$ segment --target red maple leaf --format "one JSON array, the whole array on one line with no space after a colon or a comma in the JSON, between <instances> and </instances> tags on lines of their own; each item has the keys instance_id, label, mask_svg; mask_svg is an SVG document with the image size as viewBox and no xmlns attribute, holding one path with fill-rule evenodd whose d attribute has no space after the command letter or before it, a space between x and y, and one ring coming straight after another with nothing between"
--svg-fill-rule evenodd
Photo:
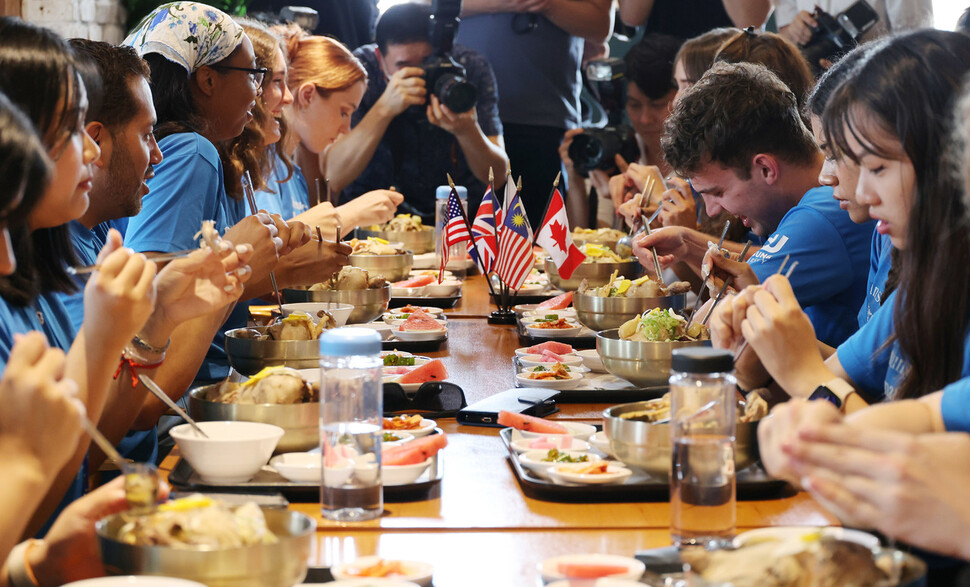
<instances>
[{"instance_id":1,"label":"red maple leaf","mask_svg":"<svg viewBox=\"0 0 970 587\"><path fill-rule=\"evenodd\" d=\"M566 251L566 240L567 232L566 227L557 220L549 226L552 238L555 243L560 250L565 253Z\"/></svg>"}]
</instances>

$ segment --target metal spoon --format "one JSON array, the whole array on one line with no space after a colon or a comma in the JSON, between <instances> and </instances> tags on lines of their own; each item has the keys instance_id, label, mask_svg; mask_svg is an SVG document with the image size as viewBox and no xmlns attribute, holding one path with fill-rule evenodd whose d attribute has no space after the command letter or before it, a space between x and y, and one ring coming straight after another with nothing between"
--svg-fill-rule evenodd
<instances>
[{"instance_id":1,"label":"metal spoon","mask_svg":"<svg viewBox=\"0 0 970 587\"><path fill-rule=\"evenodd\" d=\"M186 412L173 401L148 375L138 374L139 379L154 395L179 416L189 423L195 432L206 438L210 438Z\"/></svg>"}]
</instances>

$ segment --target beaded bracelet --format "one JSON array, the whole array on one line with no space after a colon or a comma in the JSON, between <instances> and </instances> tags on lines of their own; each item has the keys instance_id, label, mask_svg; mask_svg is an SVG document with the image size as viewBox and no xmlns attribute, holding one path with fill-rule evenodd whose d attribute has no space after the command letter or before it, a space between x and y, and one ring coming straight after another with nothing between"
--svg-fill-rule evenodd
<instances>
[{"instance_id":1,"label":"beaded bracelet","mask_svg":"<svg viewBox=\"0 0 970 587\"><path fill-rule=\"evenodd\" d=\"M145 341L136 334L131 341L132 345L137 348L151 354L161 355L167 351L171 343L171 338L169 338L163 347L154 347Z\"/></svg>"}]
</instances>

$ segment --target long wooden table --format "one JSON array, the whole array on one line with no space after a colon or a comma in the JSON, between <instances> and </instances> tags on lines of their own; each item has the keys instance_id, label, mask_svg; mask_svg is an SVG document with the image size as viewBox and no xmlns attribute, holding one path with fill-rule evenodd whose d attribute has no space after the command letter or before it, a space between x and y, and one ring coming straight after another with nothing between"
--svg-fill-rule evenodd
<instances>
[{"instance_id":1,"label":"long wooden table","mask_svg":"<svg viewBox=\"0 0 970 587\"><path fill-rule=\"evenodd\" d=\"M321 518L319 504L293 504L289 507L315 517L318 527L311 565L330 566L368 555L421 560L434 564L436 587L475 585L527 586L538 584L537 562L561 554L595 552L632 555L639 550L669 545L669 503L563 504L526 498L506 460L506 450L495 428L459 426L453 418L437 422L450 439L443 453L444 473L438 498L418 502L385 504L385 515L378 520L354 524L338 524ZM520 343L514 327L487 325L485 318L492 309L483 277L475 276L466 280L463 299L455 308L445 311L449 318L449 340L438 352L424 353L444 361L451 380L462 387L469 404L514 386L514 372L510 358ZM738 530L777 525L835 525L837 521L804 492L771 500L738 502ZM562 404L554 419L601 423L601 412L611 404ZM165 465L175 466L171 456Z\"/></svg>"}]
</instances>

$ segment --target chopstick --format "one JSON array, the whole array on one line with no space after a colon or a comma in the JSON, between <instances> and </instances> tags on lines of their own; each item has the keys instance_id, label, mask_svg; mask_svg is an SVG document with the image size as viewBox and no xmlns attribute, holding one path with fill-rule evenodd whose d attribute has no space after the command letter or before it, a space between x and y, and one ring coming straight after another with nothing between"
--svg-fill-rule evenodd
<instances>
[{"instance_id":1,"label":"chopstick","mask_svg":"<svg viewBox=\"0 0 970 587\"><path fill-rule=\"evenodd\" d=\"M746 349L748 345L747 339L743 339L734 355L734 361L737 362L737 361ZM789 268L784 277L788 279L798 264L797 259ZM775 275L777 275L782 271L790 256L786 256Z\"/></svg>"},{"instance_id":2,"label":"chopstick","mask_svg":"<svg viewBox=\"0 0 970 587\"><path fill-rule=\"evenodd\" d=\"M165 262L188 256L198 250L197 248L177 251L169 253L165 253L154 255L146 255L148 259L154 262ZM68 274L75 275L80 275L92 273L99 270L102 264L98 264L76 267L65 267Z\"/></svg>"},{"instance_id":3,"label":"chopstick","mask_svg":"<svg viewBox=\"0 0 970 587\"><path fill-rule=\"evenodd\" d=\"M250 173L247 169L245 173L244 191L247 197L252 214L258 214L258 209L255 199L254 190ZM276 279L274 271L270 270L269 275L270 281L274 292L281 315L283 315L282 300Z\"/></svg>"},{"instance_id":4,"label":"chopstick","mask_svg":"<svg viewBox=\"0 0 970 587\"><path fill-rule=\"evenodd\" d=\"M715 308L719 304L732 280L733 276L728 276L725 280L709 311L703 320L701 325L706 325ZM742 262L749 249L752 244L752 240L748 240L740 255Z\"/></svg>"},{"instance_id":5,"label":"chopstick","mask_svg":"<svg viewBox=\"0 0 970 587\"><path fill-rule=\"evenodd\" d=\"M704 289L704 282L702 281L695 303L695 305L689 317L685 329L689 327L701 304L702 296ZM723 243L730 226L730 220L727 220L723 229L718 245L718 250L721 250ZM742 261L743 259L743 252L742 254Z\"/></svg>"}]
</instances>

